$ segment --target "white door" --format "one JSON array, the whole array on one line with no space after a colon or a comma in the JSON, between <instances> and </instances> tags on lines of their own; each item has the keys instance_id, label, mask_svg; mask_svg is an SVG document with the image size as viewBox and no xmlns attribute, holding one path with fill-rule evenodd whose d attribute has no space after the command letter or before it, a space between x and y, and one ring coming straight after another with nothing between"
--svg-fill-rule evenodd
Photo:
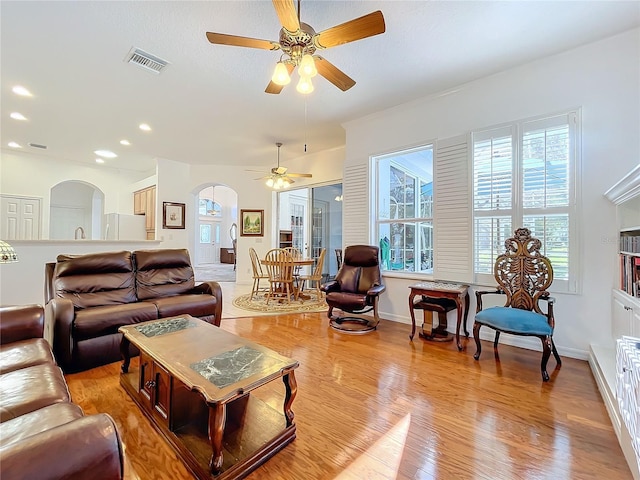
<instances>
[{"instance_id":1,"label":"white door","mask_svg":"<svg viewBox=\"0 0 640 480\"><path fill-rule=\"evenodd\" d=\"M0 212L2 212L2 220L0 230L0 237L4 240L34 240L41 239L40 219L41 202L41 198L25 197L20 197L8 195L2 195L0 198Z\"/></svg>"},{"instance_id":2,"label":"white door","mask_svg":"<svg viewBox=\"0 0 640 480\"><path fill-rule=\"evenodd\" d=\"M199 229L198 264L204 264L219 263L220 259L219 253L220 235L220 222L208 221L200 220Z\"/></svg>"}]
</instances>

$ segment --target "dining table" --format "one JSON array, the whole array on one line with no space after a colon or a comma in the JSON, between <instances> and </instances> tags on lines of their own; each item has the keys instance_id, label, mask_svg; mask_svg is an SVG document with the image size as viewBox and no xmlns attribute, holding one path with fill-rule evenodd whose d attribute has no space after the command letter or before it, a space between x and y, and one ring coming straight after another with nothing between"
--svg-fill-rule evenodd
<instances>
[{"instance_id":1,"label":"dining table","mask_svg":"<svg viewBox=\"0 0 640 480\"><path fill-rule=\"evenodd\" d=\"M294 272L300 268L304 266L312 266L316 259L308 257L294 257L293 260L294 268ZM295 297L302 300L307 300L311 299L311 296L305 294L301 291L301 287L294 278L294 287L296 290L294 294ZM275 262L264 259L260 259L260 263L266 266L273 265Z\"/></svg>"}]
</instances>

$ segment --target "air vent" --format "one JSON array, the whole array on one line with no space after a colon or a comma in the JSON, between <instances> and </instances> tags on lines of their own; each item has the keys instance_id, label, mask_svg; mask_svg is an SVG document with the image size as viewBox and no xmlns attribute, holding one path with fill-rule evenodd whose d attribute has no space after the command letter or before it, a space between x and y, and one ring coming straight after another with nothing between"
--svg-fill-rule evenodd
<instances>
[{"instance_id":1,"label":"air vent","mask_svg":"<svg viewBox=\"0 0 640 480\"><path fill-rule=\"evenodd\" d=\"M135 47L130 50L125 59L126 62L136 65L146 70L159 74L169 63L169 62Z\"/></svg>"},{"instance_id":2,"label":"air vent","mask_svg":"<svg viewBox=\"0 0 640 480\"><path fill-rule=\"evenodd\" d=\"M47 147L48 146L39 144L33 143L28 143L28 146L35 148L43 149L47 149Z\"/></svg>"}]
</instances>

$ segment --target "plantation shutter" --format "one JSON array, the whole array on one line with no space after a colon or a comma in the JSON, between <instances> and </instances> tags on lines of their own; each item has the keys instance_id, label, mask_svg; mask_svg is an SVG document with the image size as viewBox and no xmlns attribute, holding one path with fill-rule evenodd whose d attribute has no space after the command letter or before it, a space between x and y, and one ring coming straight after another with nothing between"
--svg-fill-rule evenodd
<instances>
[{"instance_id":1,"label":"plantation shutter","mask_svg":"<svg viewBox=\"0 0 640 480\"><path fill-rule=\"evenodd\" d=\"M514 130L510 126L473 133L473 198L474 220L474 269L475 273L489 276L479 280L493 282L493 270L497 256L504 253L504 241L512 235L513 194L514 186Z\"/></svg>"},{"instance_id":2,"label":"plantation shutter","mask_svg":"<svg viewBox=\"0 0 640 480\"><path fill-rule=\"evenodd\" d=\"M569 208L572 202L573 192L570 180L570 169L572 154L572 142L575 137L572 129L575 124L575 113L571 113L523 123L522 131L522 186L523 226L530 229L533 236L541 240L543 247L542 252L552 260L555 280L569 280L570 236Z\"/></svg>"},{"instance_id":3,"label":"plantation shutter","mask_svg":"<svg viewBox=\"0 0 640 480\"><path fill-rule=\"evenodd\" d=\"M346 166L344 169L343 192L343 217L342 221L343 227L342 241L344 246L360 244L369 244L369 209L368 186L368 168L361 166Z\"/></svg>"},{"instance_id":4,"label":"plantation shutter","mask_svg":"<svg viewBox=\"0 0 640 480\"><path fill-rule=\"evenodd\" d=\"M469 136L460 136L437 141L434 164L434 203L436 207L434 213L434 279L446 281L473 282L472 262L472 226L471 189L469 183Z\"/></svg>"}]
</instances>

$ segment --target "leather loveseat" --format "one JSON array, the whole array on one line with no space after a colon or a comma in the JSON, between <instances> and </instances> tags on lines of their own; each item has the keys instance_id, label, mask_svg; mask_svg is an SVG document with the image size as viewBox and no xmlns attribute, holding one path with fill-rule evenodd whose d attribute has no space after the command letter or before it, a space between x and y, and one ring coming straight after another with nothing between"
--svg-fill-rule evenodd
<instances>
[{"instance_id":1,"label":"leather loveseat","mask_svg":"<svg viewBox=\"0 0 640 480\"><path fill-rule=\"evenodd\" d=\"M122 446L115 424L110 416L103 413L85 416L80 407L72 403L62 371L56 364L48 343L43 337L44 327L44 311L40 304L16 307L0 307L0 478L4 480L33 479L44 480L98 478L107 480L123 478L123 455Z\"/></svg>"},{"instance_id":2,"label":"leather loveseat","mask_svg":"<svg viewBox=\"0 0 640 480\"><path fill-rule=\"evenodd\" d=\"M205 282L196 286L188 251L184 249L163 249L157 250L120 251L79 255L59 255L56 262L46 264L45 297L47 301L47 321L51 322L53 333L53 350L58 362L66 372L79 371L118 361L121 357L120 350L121 334L117 332L120 326L186 314L195 316L219 327L222 313L222 295L220 285L216 282ZM131 347L130 355L138 355L136 348Z\"/></svg>"}]
</instances>

